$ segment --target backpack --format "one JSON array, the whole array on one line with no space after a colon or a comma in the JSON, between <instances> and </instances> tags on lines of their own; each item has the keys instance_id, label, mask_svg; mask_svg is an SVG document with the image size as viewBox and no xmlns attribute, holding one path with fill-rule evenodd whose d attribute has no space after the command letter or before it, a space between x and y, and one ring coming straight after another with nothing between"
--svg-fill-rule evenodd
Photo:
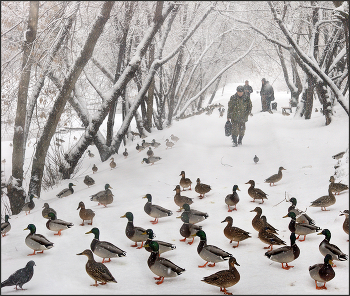
<instances>
[{"instance_id":1,"label":"backpack","mask_svg":"<svg viewBox=\"0 0 350 296\"><path fill-rule=\"evenodd\" d=\"M228 119L227 122L225 124L225 136L231 136L232 130L232 124Z\"/></svg>"}]
</instances>

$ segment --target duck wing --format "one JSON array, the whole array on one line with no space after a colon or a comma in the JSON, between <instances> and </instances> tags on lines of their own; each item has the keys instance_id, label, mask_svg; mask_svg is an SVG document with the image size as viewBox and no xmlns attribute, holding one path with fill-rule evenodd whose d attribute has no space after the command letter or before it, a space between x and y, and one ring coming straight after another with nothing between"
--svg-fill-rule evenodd
<instances>
[{"instance_id":1,"label":"duck wing","mask_svg":"<svg viewBox=\"0 0 350 296\"><path fill-rule=\"evenodd\" d=\"M169 260L165 258L161 257L159 257L157 261L160 264L167 268L171 269L171 270L179 275L186 270L178 266Z\"/></svg>"},{"instance_id":2,"label":"duck wing","mask_svg":"<svg viewBox=\"0 0 350 296\"><path fill-rule=\"evenodd\" d=\"M225 260L232 256L233 255L229 253L216 246L212 245L206 245L204 248L211 253L212 253L223 258Z\"/></svg>"}]
</instances>

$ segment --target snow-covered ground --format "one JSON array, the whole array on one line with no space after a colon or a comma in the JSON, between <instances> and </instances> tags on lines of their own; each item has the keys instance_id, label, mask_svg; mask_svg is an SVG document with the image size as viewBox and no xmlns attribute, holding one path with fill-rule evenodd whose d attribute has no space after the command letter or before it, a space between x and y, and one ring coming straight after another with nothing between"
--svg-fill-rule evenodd
<instances>
[{"instance_id":1,"label":"snow-covered ground","mask_svg":"<svg viewBox=\"0 0 350 296\"><path fill-rule=\"evenodd\" d=\"M269 223L279 229L279 236L289 245L289 219L283 219L290 204L282 200L294 197L298 200L297 208L307 211L321 229L328 228L332 234L331 243L336 244L344 253L349 254L348 236L342 229L344 218L339 212L349 208L349 191L336 196L337 202L325 212L319 208L309 207L310 202L328 193L329 177L335 174L334 166L339 162L331 157L341 151L346 151L335 176L335 181L349 184L349 118L338 104L334 109L333 123L326 127L321 112L313 113L311 120L293 118L294 112L289 116L281 115L281 106L287 106L290 95L285 92L276 93L277 110L273 114L261 113L260 95L255 91L261 87L253 85L254 91L252 96L253 116L249 118L242 146L232 148L230 138L223 135L226 116L220 117L216 108L211 116L204 114L173 122L172 127L159 131L155 129L145 140L149 142L154 139L162 144L153 152L162 159L153 165L140 164L147 151L137 152L135 148L140 139L127 143L129 155L125 160L122 154L124 147L114 157L118 167L110 171L109 161L101 163L95 146L88 147L95 156L91 160L86 154L80 171L73 180L65 180L53 190L42 192L40 199L34 199L36 206L28 216L24 212L10 218L12 229L1 241L1 281L31 260L35 260L34 275L31 281L24 285L25 291L15 291L13 287L2 287L2 294L137 294L222 294L217 287L206 284L200 279L220 270L228 269L228 262L217 263L215 267L197 268L205 262L197 255L198 236L192 245L179 241L182 237L179 232L182 222L173 199L175 186L180 182L180 172L184 170L193 183L193 188L198 178L213 189L200 200L196 191L186 191L181 194L194 198L193 209L208 212L209 218L200 223L207 235L207 242L230 252L241 266L236 266L241 276L239 283L227 289L234 294L349 294L349 261L336 261L335 278L326 284L328 290L316 290L314 280L309 276L308 267L324 261L318 247L324 236L308 235L305 242L297 242L301 252L300 257L290 264L295 267L284 271L280 264L269 260L264 254L266 245L260 241L251 223L255 214L249 211L260 205ZM153 229L156 239L174 243L177 249L161 255L187 270L177 278L166 278L163 284L157 286L147 263L149 252L131 247L132 242L125 236L126 218L119 218L128 211L134 213L134 225ZM90 247L93 234L85 234L93 227L100 228L100 240L109 241L127 252L126 257L114 259L106 265L118 282L96 287L90 285L94 283L84 270L88 257L75 255ZM37 232L55 243L53 248L35 256L26 256L33 252L23 242L30 231L23 231L31 222L37 226ZM74 226L57 236L45 226L46 220L41 216L42 207L45 202L55 209L60 219L73 222ZM239 247L234 249L222 232L227 223L221 223L228 215L233 217L234 225L250 232L252 237L240 243ZM143 208L146 200L142 198L147 192L153 196L153 203L174 211L172 216L160 219L159 224L153 225ZM90 200L89 196L103 189L106 182L111 185L115 201L106 208ZM268 193L268 199L263 204L253 203L247 192L249 185L245 183L251 179L255 181L257 187ZM81 221L77 208L80 201L97 213L91 225L80 226ZM235 211L228 213L224 198L231 192L234 184L238 184L240 200ZM8 142L1 142L2 159L7 159L2 165L7 180L11 172L11 148ZM226 110L230 95L234 94L237 84L226 86L223 93L219 90L213 102L223 104ZM263 180L276 173L281 165L285 168L282 180L272 187ZM75 184L73 195L59 199L55 195L68 185L69 181ZM166 149L165 141L172 133L180 138L172 149ZM88 173L97 183L89 189L82 181ZM61 136L68 143L74 143L73 136L79 137L79 132L73 132ZM99 169L96 174L92 174L91 168L94 163ZM29 162L33 147L28 147L27 156ZM254 154L261 158L257 165L253 161ZM314 101L314 107L320 109L319 101ZM103 260L95 255L97 262Z\"/></svg>"}]
</instances>

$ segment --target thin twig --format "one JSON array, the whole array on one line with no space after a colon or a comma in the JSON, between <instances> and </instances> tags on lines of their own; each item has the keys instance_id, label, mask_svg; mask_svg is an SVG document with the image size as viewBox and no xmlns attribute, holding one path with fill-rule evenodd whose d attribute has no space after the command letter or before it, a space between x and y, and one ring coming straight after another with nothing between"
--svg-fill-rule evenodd
<instances>
[{"instance_id":1,"label":"thin twig","mask_svg":"<svg viewBox=\"0 0 350 296\"><path fill-rule=\"evenodd\" d=\"M222 162L223 156L221 159L221 164L225 166L225 165L228 166L233 167L231 165L227 164L223 164Z\"/></svg>"},{"instance_id":2,"label":"thin twig","mask_svg":"<svg viewBox=\"0 0 350 296\"><path fill-rule=\"evenodd\" d=\"M272 207L274 207L278 205L284 201L284 200L288 202L288 200L286 198L286 193L285 191L285 196L283 200L277 204Z\"/></svg>"}]
</instances>

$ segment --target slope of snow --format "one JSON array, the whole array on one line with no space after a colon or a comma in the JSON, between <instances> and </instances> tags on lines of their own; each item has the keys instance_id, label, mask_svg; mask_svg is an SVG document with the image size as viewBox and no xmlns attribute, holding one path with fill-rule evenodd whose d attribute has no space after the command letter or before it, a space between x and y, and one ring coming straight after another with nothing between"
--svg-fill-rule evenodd
<instances>
[{"instance_id":1,"label":"slope of snow","mask_svg":"<svg viewBox=\"0 0 350 296\"><path fill-rule=\"evenodd\" d=\"M153 138L162 145L153 151L163 159L151 166L141 162L147 150L138 153L135 148L140 139L127 143L129 158L123 159L124 146L114 157L118 167L111 171L108 161L101 163L95 146L88 147L95 156L92 160L86 155L81 169L73 180L65 180L56 188L42 193L40 199L34 199L36 206L27 216L24 212L10 218L12 229L1 241L1 282L32 259L36 263L32 280L24 285L25 291L17 291L12 287L1 288L3 294L134 294L222 294L217 287L206 284L200 279L220 270L228 269L228 262L220 262L213 267L197 268L205 262L197 255L198 236L192 245L179 241L182 237L179 232L182 222L173 199L175 187L179 182L182 169L192 181L192 190L181 193L195 199L191 208L207 212L210 218L200 223L207 235L207 243L217 246L231 253L240 265L237 269L241 277L240 281L227 291L237 294L349 294L349 261L335 261L335 278L326 284L328 290L316 290L314 280L309 276L308 267L316 263L323 263L323 257L317 248L324 237L314 234L307 235L306 241L297 243L301 251L299 258L289 264L295 267L284 271L281 264L271 261L264 255L266 251L251 223L255 214L249 211L260 205L269 223L279 229L279 236L290 246L289 218L283 218L290 204L283 200L294 197L298 200L297 208L307 211L321 229L328 228L332 234L331 243L336 244L344 253L349 254L348 236L342 229L344 218L339 212L349 208L349 191L336 196L337 202L325 212L310 206L310 202L328 193L329 177L335 173L334 166L339 162L330 156L342 151L346 151L335 176L336 182L349 183L349 122L348 117L339 105L335 105L333 121L328 127L324 125L325 120L320 112L314 113L311 120L298 119L281 114L281 106L288 106L289 94L284 92L276 93L277 110L274 114L262 113L259 94L255 91L252 95L253 115L247 123L243 145L235 148L231 147L231 140L223 134L226 114L221 118L216 108L211 116L204 114L173 122L172 127L159 131L155 129L145 140L149 143ZM125 236L126 218L119 218L128 211L133 212L135 226L153 229L156 239L176 244L176 249L161 255L187 270L177 278L165 278L164 283L157 286L147 263L149 252L131 247L132 241ZM93 227L100 228L100 240L109 241L127 252L126 257L113 259L106 265L118 282L96 287L89 286L94 283L84 270L88 257L75 255L89 248L94 235L86 233ZM36 225L38 234L42 234L54 243L53 248L35 256L26 256L33 252L23 243L29 231L23 231L30 222ZM57 236L45 226L46 220L41 216L42 207L45 202L55 209L60 219L73 222L74 226ZM233 225L250 232L252 237L242 242L234 249L222 232L227 223L221 223L228 215L233 217ZM146 199L141 198L148 193L152 194L153 202L173 211L173 216L162 218L156 226L150 223L151 218L143 210ZM111 185L115 201L106 208L90 200L91 195L103 189L106 182ZM268 193L268 198L263 204L253 203L247 192L249 185L245 183L251 179L255 181L257 187ZM96 213L92 226L88 225L80 226L81 221L77 208L80 201ZM231 193L234 184L238 184L240 200L235 211L228 213L224 200L226 195ZM11 172L12 147L6 142L1 142L1 152L7 163L1 165L7 179ZM220 89L213 102L222 104L226 110L230 95L235 94L236 84L225 87L224 94ZM201 200L194 190L197 177L213 189ZM277 172L280 165L285 168L282 180L271 187L263 180ZM59 199L55 195L68 185L69 181L75 184L73 195ZM172 133L180 138L172 149L166 149L165 141ZM97 183L89 189L82 181L88 173ZM78 131L61 136L67 143L73 143L73 136L79 137ZM100 168L96 174L92 174L91 168L94 163ZM258 165L253 162L254 154L260 158ZM34 147L28 147L28 156ZM102 258L95 256L95 260L101 262ZM315 101L315 107L319 109L319 102Z\"/></svg>"}]
</instances>

